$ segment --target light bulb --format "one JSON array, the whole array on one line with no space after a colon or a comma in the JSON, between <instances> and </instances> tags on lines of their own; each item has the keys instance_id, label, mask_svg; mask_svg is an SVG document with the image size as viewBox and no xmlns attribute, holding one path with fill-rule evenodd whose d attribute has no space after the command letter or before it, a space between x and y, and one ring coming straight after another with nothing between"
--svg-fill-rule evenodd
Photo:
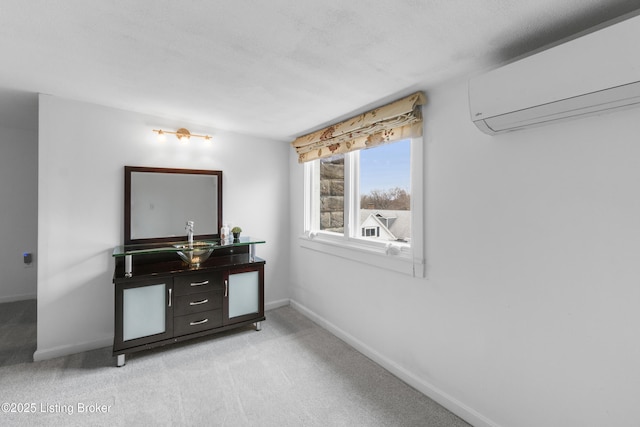
<instances>
[{"instance_id":1,"label":"light bulb","mask_svg":"<svg viewBox=\"0 0 640 427\"><path fill-rule=\"evenodd\" d=\"M158 141L161 142L165 142L166 140L166 135L163 130L159 130L158 132L157 130L158 137Z\"/></svg>"}]
</instances>

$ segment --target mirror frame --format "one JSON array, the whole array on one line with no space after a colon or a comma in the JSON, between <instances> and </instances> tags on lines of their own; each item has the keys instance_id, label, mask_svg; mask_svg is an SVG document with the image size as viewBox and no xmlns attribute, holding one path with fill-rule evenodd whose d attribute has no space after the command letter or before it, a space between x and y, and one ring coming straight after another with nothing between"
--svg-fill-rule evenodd
<instances>
[{"instance_id":1,"label":"mirror frame","mask_svg":"<svg viewBox=\"0 0 640 427\"><path fill-rule=\"evenodd\" d=\"M205 240L215 239L219 238L219 231L223 224L222 217L223 208L222 203L222 171L216 170L186 169L150 167L125 166L124 173L125 171L124 212L124 245L152 243L176 242L176 236L171 237L161 236L150 238L131 239L131 234L131 192L131 181L132 173L152 173L175 174L202 175L212 175L217 176L217 214L218 222L217 229L215 234L202 234L194 235L194 239Z\"/></svg>"}]
</instances>

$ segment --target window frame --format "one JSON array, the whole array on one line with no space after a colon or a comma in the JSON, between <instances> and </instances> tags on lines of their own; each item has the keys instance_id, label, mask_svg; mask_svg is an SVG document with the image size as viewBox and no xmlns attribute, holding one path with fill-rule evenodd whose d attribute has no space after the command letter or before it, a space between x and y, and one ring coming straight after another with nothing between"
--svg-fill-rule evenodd
<instances>
[{"instance_id":1,"label":"window frame","mask_svg":"<svg viewBox=\"0 0 640 427\"><path fill-rule=\"evenodd\" d=\"M359 191L359 151L345 153L344 218L344 233L338 233L320 230L319 214L320 168L320 159L304 163L304 210L303 233L299 238L301 247L376 266L416 277L425 277L424 240L424 150L422 137L410 138L411 212L411 229L410 244L399 242L385 242L362 238L358 221Z\"/></svg>"}]
</instances>

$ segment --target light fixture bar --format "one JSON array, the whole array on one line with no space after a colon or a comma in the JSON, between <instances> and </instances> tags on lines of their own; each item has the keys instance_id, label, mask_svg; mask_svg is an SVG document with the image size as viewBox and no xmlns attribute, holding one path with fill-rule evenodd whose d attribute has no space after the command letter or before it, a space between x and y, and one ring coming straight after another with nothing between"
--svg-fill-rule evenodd
<instances>
[{"instance_id":1,"label":"light fixture bar","mask_svg":"<svg viewBox=\"0 0 640 427\"><path fill-rule=\"evenodd\" d=\"M181 128L176 131L171 131L159 129L153 129L153 131L159 135L170 134L174 134L181 141L187 141L191 137L197 137L202 138L206 140L210 140L213 138L209 135L205 135L193 134L186 128Z\"/></svg>"}]
</instances>

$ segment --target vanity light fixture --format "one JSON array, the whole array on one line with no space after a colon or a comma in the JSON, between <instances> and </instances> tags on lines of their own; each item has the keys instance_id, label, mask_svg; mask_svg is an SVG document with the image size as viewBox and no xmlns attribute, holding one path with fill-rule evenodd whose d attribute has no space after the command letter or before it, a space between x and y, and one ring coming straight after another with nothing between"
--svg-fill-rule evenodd
<instances>
[{"instance_id":1,"label":"vanity light fixture","mask_svg":"<svg viewBox=\"0 0 640 427\"><path fill-rule=\"evenodd\" d=\"M185 143L189 141L190 137L197 137L202 138L206 140L210 140L213 138L208 135L204 135L192 134L187 128L181 128L176 131L170 131L159 129L153 129L153 132L156 132L161 139L167 134L175 134L179 141Z\"/></svg>"}]
</instances>

